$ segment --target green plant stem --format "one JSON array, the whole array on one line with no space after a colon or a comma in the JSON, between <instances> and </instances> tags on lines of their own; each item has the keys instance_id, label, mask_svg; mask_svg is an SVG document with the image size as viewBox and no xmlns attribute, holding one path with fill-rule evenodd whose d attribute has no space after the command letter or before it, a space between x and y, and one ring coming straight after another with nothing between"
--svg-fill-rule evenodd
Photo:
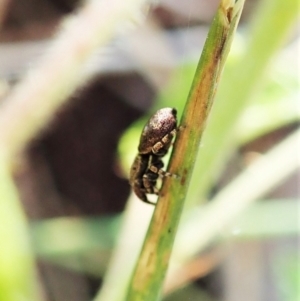
<instances>
[{"instance_id":1,"label":"green plant stem","mask_svg":"<svg viewBox=\"0 0 300 301\"><path fill-rule=\"evenodd\" d=\"M244 210L253 202L262 196L282 182L296 171L300 167L299 152L298 147L300 139L300 130L298 130L268 152L259 158L225 187L206 205L201 207L192 218L189 219L188 225L182 228L178 235L178 244L176 244L176 253L174 257L177 261L182 263L187 261L200 252L219 234ZM189 244L189 249L184 247Z\"/></svg>"},{"instance_id":2,"label":"green plant stem","mask_svg":"<svg viewBox=\"0 0 300 301\"><path fill-rule=\"evenodd\" d=\"M208 191L213 185L220 170L234 143L232 138L234 127L240 116L258 87L266 69L274 56L278 51L286 40L291 31L295 25L299 11L299 4L297 0L289 0L285 1L277 0L265 0L259 3L250 26L247 45L244 53L236 63L236 68L224 72L224 79L217 94L216 101L211 113L210 120L202 140L203 147L200 148L195 166L194 175L191 181L190 190L188 196L189 206L204 200Z\"/></svg>"},{"instance_id":3,"label":"green plant stem","mask_svg":"<svg viewBox=\"0 0 300 301\"><path fill-rule=\"evenodd\" d=\"M236 1L221 1L220 5L211 26L196 72L190 93L185 108L181 122L183 129L178 135L174 146L174 150L170 162L169 171L181 176L178 180L165 179L160 196L136 267L127 296L127 301L153 301L158 299L168 264L176 232L193 167L208 114L213 101L216 89L221 72L230 47L232 38L239 20L244 2L243 0L233 3Z\"/></svg>"},{"instance_id":4,"label":"green plant stem","mask_svg":"<svg viewBox=\"0 0 300 301\"><path fill-rule=\"evenodd\" d=\"M130 279L130 276L134 268L135 262L138 256L142 246L144 237L145 237L150 220L153 213L154 207L137 200L133 195L128 200L122 223L121 231L118 235L118 241L111 256L107 272L105 273L105 277L100 289L93 301L104 301L108 300L113 301L119 301L124 300Z\"/></svg>"},{"instance_id":5,"label":"green plant stem","mask_svg":"<svg viewBox=\"0 0 300 301\"><path fill-rule=\"evenodd\" d=\"M299 205L297 199L270 199L252 203L242 214L238 211L238 218L234 218L234 216L230 216L227 225L220 226L218 233L223 238L230 239L230 243L239 241L272 239L283 239L297 237L299 231L298 214L298 209ZM197 248L194 248L194 242L198 243L199 231L198 227L201 220L205 215L208 204L194 209L189 216L188 222L184 226L180 228L176 241L172 255L172 264L168 271L168 275L164 287L164 293L168 295L180 288L184 284L189 283L195 279L203 276L201 267L197 272L198 276L192 273L190 278L181 272L187 270L191 267L194 267L194 262L202 258L205 253L207 242L201 246L202 252ZM225 255L227 243L219 245L209 252L213 252L213 255L217 251L221 255ZM206 232L208 228L206 224L201 224L201 230ZM191 258L190 247L194 250ZM221 209L227 210L227 204ZM210 241L216 236L216 232L210 239ZM188 256L184 255L186 250L188 250ZM219 264L221 259L218 258L217 263ZM291 165L289 165L290 171L292 171ZM245 199L239 199L243 203ZM214 215L214 222L217 217ZM248 182L253 182L250 178ZM282 153L281 157L286 154Z\"/></svg>"},{"instance_id":6,"label":"green plant stem","mask_svg":"<svg viewBox=\"0 0 300 301\"><path fill-rule=\"evenodd\" d=\"M0 300L6 301L25 300L31 301L36 300L32 280L35 272L28 234L26 219L19 201L16 187L13 182L11 164L31 139L37 135L49 122L59 107L66 103L69 97L79 85L86 81L92 75L84 71L84 65L98 47L107 44L117 30L127 22L136 21L140 15L140 7L144 0L138 0L120 1L122 0L102 1L88 0L78 12L65 19L61 30L49 50L38 63L12 91L1 104L0 117L0 217L1 224L0 231Z\"/></svg>"},{"instance_id":7,"label":"green plant stem","mask_svg":"<svg viewBox=\"0 0 300 301\"><path fill-rule=\"evenodd\" d=\"M1 223L0 230L0 291L0 301L12 301L21 300L28 301L41 300L38 296L35 280L35 271L33 254L30 245L28 231L28 225L22 209L19 202L18 193L11 177L10 170L6 156L0 152L0 219Z\"/></svg>"}]
</instances>

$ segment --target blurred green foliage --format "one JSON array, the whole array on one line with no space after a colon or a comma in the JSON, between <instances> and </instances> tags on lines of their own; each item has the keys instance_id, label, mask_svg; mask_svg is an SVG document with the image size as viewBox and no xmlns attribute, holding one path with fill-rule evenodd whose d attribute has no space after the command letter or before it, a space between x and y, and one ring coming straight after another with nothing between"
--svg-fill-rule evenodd
<instances>
[{"instance_id":1,"label":"blurred green foliage","mask_svg":"<svg viewBox=\"0 0 300 301\"><path fill-rule=\"evenodd\" d=\"M1 260L0 275L0 300L6 301L25 300L18 296L18 289L22 289L23 293L28 291L28 295L35 296L32 292L34 285L30 282L34 277L33 257L37 256L63 266L97 276L103 276L108 259L115 244L119 231L121 220L120 216L95 219L86 219L64 218L40 221L31 224L29 230L20 205L18 201L18 195L5 164L1 158L0 188L1 204L0 208L1 224L0 235L1 239L0 256ZM266 70L256 70L264 73L249 100L248 105L243 108L234 128L234 138L230 137L231 145L230 151L267 133L299 121L299 80L297 72L291 66L296 63L290 61L290 56L286 53L294 45L286 45L286 49L273 58L273 64ZM272 201L254 204L242 217L242 221L236 221L240 228L238 239L267 239L271 237L284 238L295 237L299 231L295 214L297 207L296 200L291 201L281 200L281 202ZM178 108L179 116L184 106L196 67L196 62L189 62L177 67L168 85L158 97L152 110L168 106ZM276 276L278 288L282 293L282 300L292 301L297 299L297 291L299 287L298 255L292 251L288 255L283 253L274 258L274 272ZM120 141L119 152L124 169L128 171L136 150L137 142L146 117L132 125L126 132ZM231 69L235 68L247 47L247 38L240 36L233 47L224 76L230 78ZM195 288L190 287L176 299L181 300L189 296L195 300ZM199 202L199 187L190 193L193 199L191 207ZM271 22L274 26L268 31L269 35L279 34L276 25L280 30L281 23ZM260 57L257 51L257 57L252 57L250 61L242 63L251 64ZM212 300L201 292L199 300ZM31 236L33 244L32 249L28 244L28 232ZM213 177L209 177L208 189L214 185ZM217 140L221 134L217 131L212 138ZM20 277L8 279L7 275L17 275ZM285 17L293 20L294 12ZM279 51L281 43L274 47ZM236 89L235 85L231 84L230 89ZM232 118L229 111L226 118ZM223 153L222 147L216 151ZM280 15L278 10L274 15ZM217 95L221 100L223 95ZM207 193L207 187L202 190ZM222 169L217 169L218 174ZM209 144L204 146L210 148ZM239 50L234 49L235 45ZM210 164L209 160L205 163ZM260 47L264 46L262 42ZM4 262L6 258L10 259Z\"/></svg>"}]
</instances>

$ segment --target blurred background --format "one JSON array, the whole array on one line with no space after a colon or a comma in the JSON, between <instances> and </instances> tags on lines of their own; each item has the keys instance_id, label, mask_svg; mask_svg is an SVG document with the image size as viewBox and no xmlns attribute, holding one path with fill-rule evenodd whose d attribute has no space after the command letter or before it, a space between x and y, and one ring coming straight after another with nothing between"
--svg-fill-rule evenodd
<instances>
[{"instance_id":1,"label":"blurred background","mask_svg":"<svg viewBox=\"0 0 300 301\"><path fill-rule=\"evenodd\" d=\"M36 260L39 286L44 301L83 301L93 299L104 281L113 250L124 227L124 211L131 192L128 182L128 171L137 147L140 131L147 118L155 109L170 105L182 111L208 30L219 1L198 0L178 1L163 0L150 2L139 25L121 29L109 44L95 53L84 68L95 75L73 94L65 106L59 109L46 129L33 140L18 160L14 175L23 208L29 221L33 249ZM168 285L162 300L257 301L296 301L299 296L299 258L297 253L299 220L299 170L296 170L254 204L227 228L225 232L190 259L175 277L179 281ZM189 213L209 201L249 165L296 130L299 126L299 38L297 26L293 25L265 70L256 72L263 75L237 118L228 114L226 118L234 120L234 126L225 153L209 176L201 175L208 181L201 191L196 173L192 185L182 226L190 219ZM65 17L79 9L80 0L2 0L0 7L0 96L2 101L47 50ZM249 26L263 1L247 0L224 75L228 79L242 56L247 44ZM145 214L147 223L153 209L131 197L131 206L140 206L137 212L140 218ZM238 90L238 86L228 80L227 87ZM210 148L209 138L202 148ZM124 260L129 256L124 246ZM222 101L222 95L218 94L217 101ZM211 140L219 140L217 133ZM118 291L118 286L109 289Z\"/></svg>"}]
</instances>

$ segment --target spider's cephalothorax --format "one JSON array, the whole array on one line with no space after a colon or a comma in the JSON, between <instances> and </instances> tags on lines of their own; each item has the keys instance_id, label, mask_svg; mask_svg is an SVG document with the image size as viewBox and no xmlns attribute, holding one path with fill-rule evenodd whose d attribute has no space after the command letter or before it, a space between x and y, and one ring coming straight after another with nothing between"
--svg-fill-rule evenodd
<instances>
[{"instance_id":1,"label":"spider's cephalothorax","mask_svg":"<svg viewBox=\"0 0 300 301\"><path fill-rule=\"evenodd\" d=\"M146 194L158 194L159 190L157 189L156 184L158 177L165 177L176 176L162 169L164 165L161 158L166 154L178 129L177 128L176 110L172 108L164 108L157 111L149 120L146 124L142 132L138 149L138 153L132 165L130 172L130 177L129 181L135 194L143 201L147 203L154 204L148 200Z\"/></svg>"}]
</instances>

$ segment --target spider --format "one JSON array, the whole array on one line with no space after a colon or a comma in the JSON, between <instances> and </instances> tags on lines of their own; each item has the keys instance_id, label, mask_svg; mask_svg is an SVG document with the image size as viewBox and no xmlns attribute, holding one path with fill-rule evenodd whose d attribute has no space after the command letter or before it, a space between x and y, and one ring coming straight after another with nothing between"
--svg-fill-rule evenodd
<instances>
[{"instance_id":1,"label":"spider","mask_svg":"<svg viewBox=\"0 0 300 301\"><path fill-rule=\"evenodd\" d=\"M173 138L178 130L176 117L177 111L173 108L164 108L157 111L148 121L144 127L141 136L137 154L131 168L129 181L132 188L138 198L147 203L156 204L150 201L149 201L146 194L154 194L158 195L159 191L156 185L158 177L164 178L165 177L175 177L177 176L162 169L164 165L162 159L162 157L166 155L171 145Z\"/></svg>"}]
</instances>

